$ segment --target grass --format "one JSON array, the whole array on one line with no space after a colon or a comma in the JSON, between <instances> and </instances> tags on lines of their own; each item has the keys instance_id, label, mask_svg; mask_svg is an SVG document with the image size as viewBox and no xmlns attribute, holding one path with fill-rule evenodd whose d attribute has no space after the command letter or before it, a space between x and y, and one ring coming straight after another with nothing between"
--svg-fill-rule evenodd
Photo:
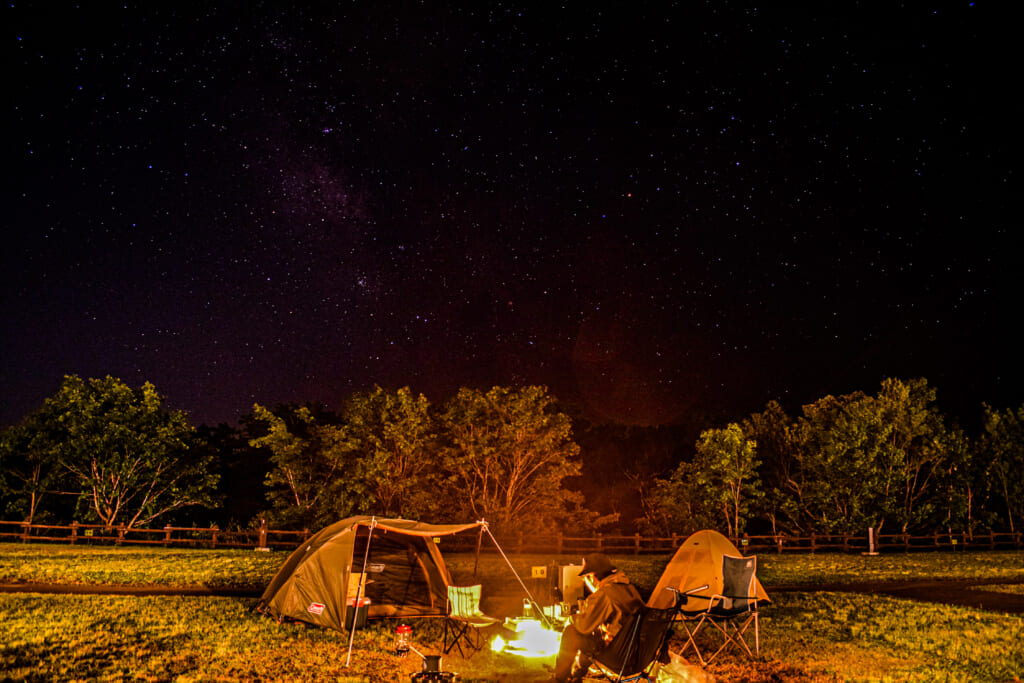
<instances>
[{"instance_id":1,"label":"grass","mask_svg":"<svg viewBox=\"0 0 1024 683\"><path fill-rule=\"evenodd\" d=\"M28 594L0 594L0 681L234 681L238 680L375 681L407 680L421 666L418 657L398 658L390 651L396 621L374 621L356 633L351 664L347 668L348 635L296 624L280 624L251 612L252 598L222 597L154 597ZM761 616L762 657L754 662L727 655L708 668L721 681L1015 681L1024 675L1024 649L1017 634L1024 632L1024 617L871 595L812 591L813 587L831 583L935 578L1024 579L1024 552L935 553L887 556L802 555L760 556L759 575L774 600ZM261 589L276 571L287 554L232 550L191 550L152 548L0 544L0 582L111 583L172 586L204 585ZM550 677L542 661L525 661L484 651L467 660L445 656L443 668L460 672L462 681L540 681ZM521 591L500 556L484 555L476 571L485 592L512 594ZM613 558L642 588L651 589L661 573L668 557L626 556ZM438 653L442 637L440 620L411 620L416 646L426 653ZM529 586L530 567L578 560L537 555L510 558ZM473 555L450 555L448 561L456 580L473 578ZM772 585L808 586L808 591L772 593Z\"/></svg>"},{"instance_id":2,"label":"grass","mask_svg":"<svg viewBox=\"0 0 1024 683\"><path fill-rule=\"evenodd\" d=\"M874 595L843 593L784 593L762 615L763 653L801 669L835 674L845 681L1012 681L1024 674L1024 646L1019 636L1024 628L1024 618L1018 615L1005 615L959 607L921 603Z\"/></svg>"},{"instance_id":3,"label":"grass","mask_svg":"<svg viewBox=\"0 0 1024 683\"><path fill-rule=\"evenodd\" d=\"M155 585L164 586L201 585L205 586L262 589L277 570L285 557L285 553L260 553L249 550L206 550L132 546L49 546L21 544L0 544L0 581L26 583Z\"/></svg>"},{"instance_id":4,"label":"grass","mask_svg":"<svg viewBox=\"0 0 1024 683\"><path fill-rule=\"evenodd\" d=\"M288 553L224 549L190 549L131 546L64 546L0 543L0 581L178 586L195 585L261 590L276 572ZM814 587L829 584L880 581L966 578L1024 580L1024 551L976 552L893 554L873 556L834 554L766 554L759 556L758 574L763 584ZM642 588L653 589L671 555L615 556L615 562ZM482 554L474 578L484 586L484 592L503 590L510 582L510 573L503 559L495 553ZM509 557L520 576L529 577L533 566L579 563L579 556L518 555ZM475 554L446 554L447 565L458 581L474 577Z\"/></svg>"},{"instance_id":5,"label":"grass","mask_svg":"<svg viewBox=\"0 0 1024 683\"><path fill-rule=\"evenodd\" d=\"M261 680L386 682L407 679L422 667L418 657L398 658L392 653L394 621L374 621L356 633L350 665L346 667L348 635L298 624L282 624L250 612L251 600L215 597L152 597L18 594L0 596L0 670L7 681L131 681L256 681ZM505 680L541 680L546 674L541 663L524 663L486 651L467 662L454 657L465 681L503 680L491 677L494 671ZM442 636L440 620L413 620L415 645L426 653L438 653Z\"/></svg>"},{"instance_id":6,"label":"grass","mask_svg":"<svg viewBox=\"0 0 1024 683\"><path fill-rule=\"evenodd\" d=\"M832 554L800 555L759 555L758 574L765 584L803 586L883 581L904 581L928 579L998 579L1017 580L1024 579L1024 551L1000 551L972 552L927 552L908 554L883 554L875 556Z\"/></svg>"}]
</instances>

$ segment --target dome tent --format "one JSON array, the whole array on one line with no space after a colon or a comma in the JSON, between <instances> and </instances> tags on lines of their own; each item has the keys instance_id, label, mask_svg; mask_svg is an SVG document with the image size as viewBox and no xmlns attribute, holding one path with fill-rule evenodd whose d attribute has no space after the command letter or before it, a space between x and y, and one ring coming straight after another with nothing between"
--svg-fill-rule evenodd
<instances>
[{"instance_id":1,"label":"dome tent","mask_svg":"<svg viewBox=\"0 0 1024 683\"><path fill-rule=\"evenodd\" d=\"M719 532L707 529L692 533L681 545L668 564L646 604L657 609L671 607L674 599L672 593L666 588L673 588L685 592L699 586L708 586L704 590L696 591L692 595L708 597L722 593L723 588L722 555L737 557L743 556L731 541ZM706 599L701 602L698 598L689 599L683 610L704 607L708 604ZM755 576L757 601L769 601L768 595Z\"/></svg>"},{"instance_id":2,"label":"dome tent","mask_svg":"<svg viewBox=\"0 0 1024 683\"><path fill-rule=\"evenodd\" d=\"M433 525L411 520L359 516L345 519L326 527L298 547L285 561L257 603L256 610L280 620L288 618L342 631L346 630L347 610L354 609L349 600L357 593L369 599L368 616L414 617L444 615L447 605L447 588L452 580L435 539L486 526L484 522L456 525Z\"/></svg>"}]
</instances>

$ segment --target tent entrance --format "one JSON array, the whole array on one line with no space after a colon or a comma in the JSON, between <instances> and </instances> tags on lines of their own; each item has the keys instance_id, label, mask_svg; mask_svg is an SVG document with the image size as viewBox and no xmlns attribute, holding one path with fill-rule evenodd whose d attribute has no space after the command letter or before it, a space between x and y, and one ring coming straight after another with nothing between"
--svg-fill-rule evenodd
<instances>
[{"instance_id":1,"label":"tent entrance","mask_svg":"<svg viewBox=\"0 0 1024 683\"><path fill-rule=\"evenodd\" d=\"M438 589L432 592L431 585L440 586L440 592L444 592L445 581L431 559L427 545L428 539L422 537L391 534L377 527L373 534L363 582L363 596L371 600L371 612L379 616L387 616L389 605L401 605L407 614L411 606L415 605L428 611L434 607L434 597ZM353 550L350 571L353 578L349 581L356 582L363 568L370 531L369 527L359 527Z\"/></svg>"}]
</instances>

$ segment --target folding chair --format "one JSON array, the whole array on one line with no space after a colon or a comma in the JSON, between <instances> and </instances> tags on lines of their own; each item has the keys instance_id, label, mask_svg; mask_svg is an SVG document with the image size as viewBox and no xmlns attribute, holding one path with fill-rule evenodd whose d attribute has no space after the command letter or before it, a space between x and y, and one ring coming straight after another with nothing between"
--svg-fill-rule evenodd
<instances>
[{"instance_id":1,"label":"folding chair","mask_svg":"<svg viewBox=\"0 0 1024 683\"><path fill-rule=\"evenodd\" d=\"M710 600L709 605L705 610L692 611L681 609L680 614L682 623L688 639L681 650L681 655L692 648L702 666L712 661L731 645L737 646L751 657L759 654L759 631L756 586L756 556L738 557L723 555L722 569L723 587L721 594L709 596L689 596L693 598ZM715 634L721 638L721 643L712 655L705 657L697 643L697 635L703 631ZM746 636L753 625L754 649L750 648Z\"/></svg>"},{"instance_id":2,"label":"folding chair","mask_svg":"<svg viewBox=\"0 0 1024 683\"><path fill-rule=\"evenodd\" d=\"M625 683L643 680L653 682L657 676L655 664L661 651L666 647L677 612L677 608L656 609L645 605L625 623L606 648L594 657L594 662L602 676L615 683Z\"/></svg>"},{"instance_id":3,"label":"folding chair","mask_svg":"<svg viewBox=\"0 0 1024 683\"><path fill-rule=\"evenodd\" d=\"M470 586L447 586L448 606L445 622L443 653L447 655L456 646L462 656L466 657L463 647L464 643L469 651L469 656L482 649L485 643L481 630L502 621L501 619L490 617L482 613L479 606L481 595L481 584Z\"/></svg>"}]
</instances>

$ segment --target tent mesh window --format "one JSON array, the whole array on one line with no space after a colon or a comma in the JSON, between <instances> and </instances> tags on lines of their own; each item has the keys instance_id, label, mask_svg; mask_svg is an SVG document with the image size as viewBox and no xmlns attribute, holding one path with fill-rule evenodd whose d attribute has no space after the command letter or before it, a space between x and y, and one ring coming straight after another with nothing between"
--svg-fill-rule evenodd
<instances>
[{"instance_id":1,"label":"tent mesh window","mask_svg":"<svg viewBox=\"0 0 1024 683\"><path fill-rule=\"evenodd\" d=\"M431 594L424 571L437 571L432 562L423 562L420 556L429 557L426 544L429 539L409 536L395 536L376 530L372 539L363 592L374 604L412 604L432 606ZM351 572L361 573L369 530L360 526L352 555Z\"/></svg>"}]
</instances>

